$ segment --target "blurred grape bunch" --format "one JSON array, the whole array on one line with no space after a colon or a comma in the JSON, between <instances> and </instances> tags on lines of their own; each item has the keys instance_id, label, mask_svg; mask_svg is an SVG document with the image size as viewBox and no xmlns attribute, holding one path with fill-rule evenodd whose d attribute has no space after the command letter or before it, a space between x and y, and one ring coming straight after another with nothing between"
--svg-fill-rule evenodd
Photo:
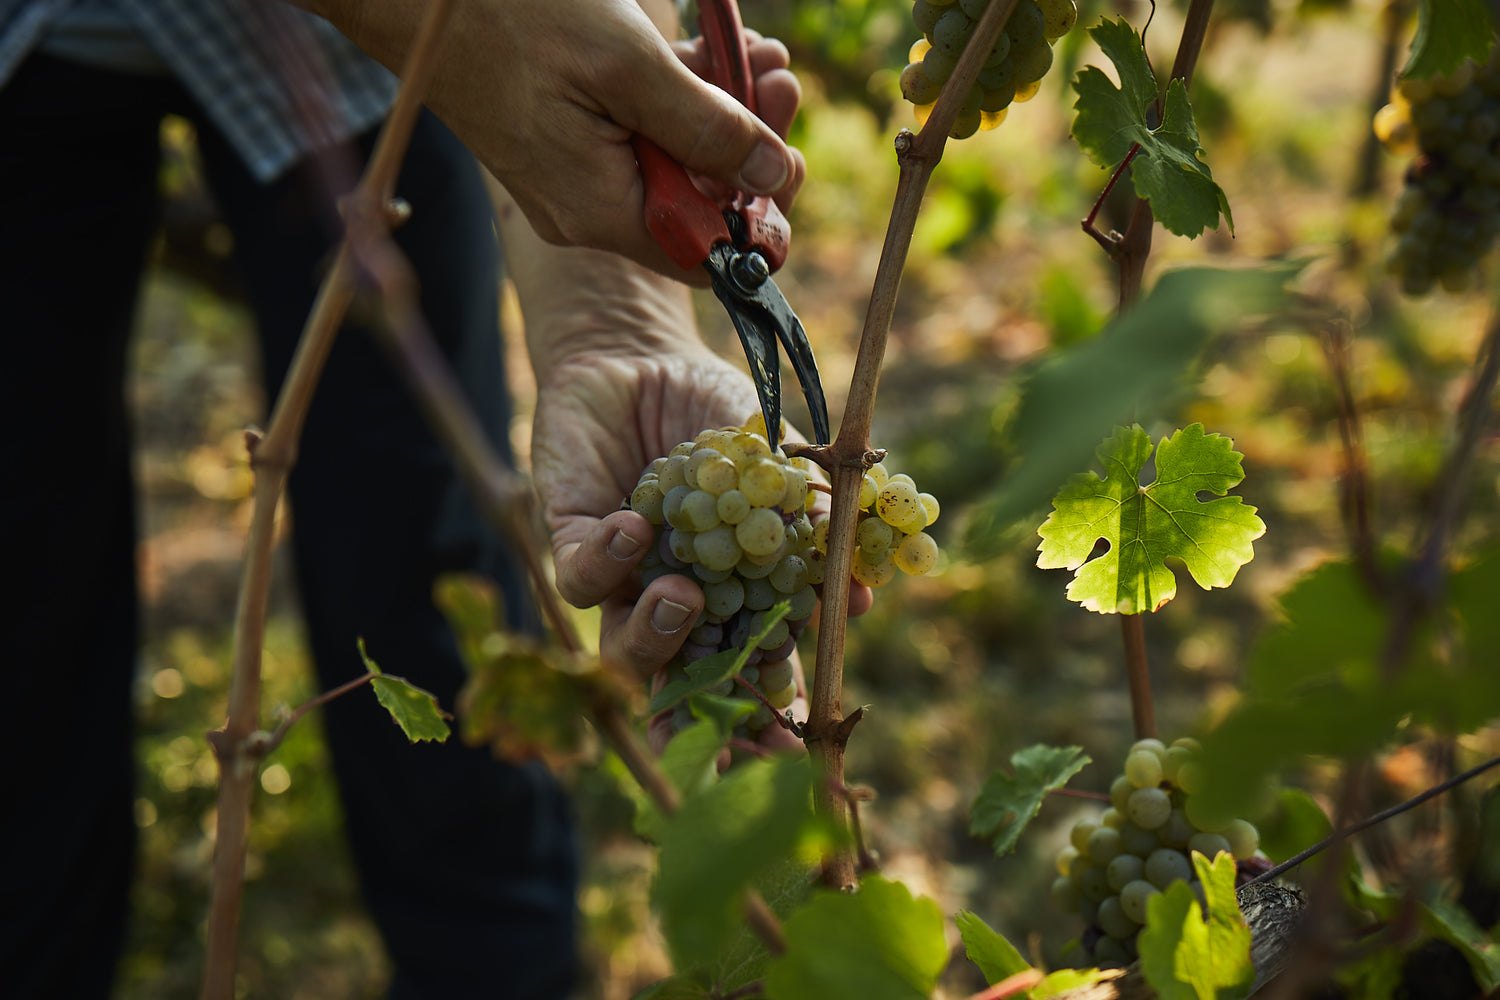
<instances>
[{"instance_id":1,"label":"blurred grape bunch","mask_svg":"<svg viewBox=\"0 0 1500 1000\"><path fill-rule=\"evenodd\" d=\"M1053 62L1052 45L1076 24L1078 13L1074 0L1018 0L1004 29L986 57L977 80L970 88L949 134L954 139L968 138L977 131L993 129L1005 120L1010 104L1031 99ZM913 44L900 80L903 97L914 105L918 123L924 125L988 4L988 0L914 0L912 21L924 37Z\"/></svg>"}]
</instances>

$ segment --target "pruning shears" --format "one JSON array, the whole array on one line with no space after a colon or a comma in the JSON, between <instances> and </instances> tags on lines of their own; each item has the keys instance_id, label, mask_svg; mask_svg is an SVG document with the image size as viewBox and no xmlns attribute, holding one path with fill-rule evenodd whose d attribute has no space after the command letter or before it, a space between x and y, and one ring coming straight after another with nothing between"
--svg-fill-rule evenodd
<instances>
[{"instance_id":1,"label":"pruning shears","mask_svg":"<svg viewBox=\"0 0 1500 1000\"><path fill-rule=\"evenodd\" d=\"M807 334L770 275L785 262L791 228L772 199L734 191L717 201L697 189L683 167L650 140L637 134L632 143L645 185L645 223L661 247L685 271L701 265L708 271L713 291L728 312L743 345L770 436L780 427L780 362L776 343L783 345L807 400L817 444L831 441L827 405ZM747 48L736 0L699 0L699 26L709 54L709 80L758 114Z\"/></svg>"}]
</instances>

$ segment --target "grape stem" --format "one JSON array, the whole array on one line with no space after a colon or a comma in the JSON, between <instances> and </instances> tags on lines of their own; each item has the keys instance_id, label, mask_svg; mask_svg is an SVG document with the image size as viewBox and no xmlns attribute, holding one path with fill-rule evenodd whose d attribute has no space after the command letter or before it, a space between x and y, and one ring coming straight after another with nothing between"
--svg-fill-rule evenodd
<instances>
[{"instance_id":1,"label":"grape stem","mask_svg":"<svg viewBox=\"0 0 1500 1000\"><path fill-rule=\"evenodd\" d=\"M781 712L772 705L766 695L755 685L746 680L743 676L736 674L734 679L736 683L747 691L759 702L771 712L772 716L781 727L799 737L803 735L803 725L784 717Z\"/></svg>"},{"instance_id":2,"label":"grape stem","mask_svg":"<svg viewBox=\"0 0 1500 1000\"><path fill-rule=\"evenodd\" d=\"M1107 234L1100 231L1096 225L1096 220L1106 200L1135 157L1141 150L1140 143L1134 143L1122 161L1112 174L1093 205L1089 213L1081 223L1083 230L1101 246L1107 254L1113 258L1118 252L1119 245L1123 237L1113 229Z\"/></svg>"},{"instance_id":3,"label":"grape stem","mask_svg":"<svg viewBox=\"0 0 1500 1000\"><path fill-rule=\"evenodd\" d=\"M216 808L217 829L206 950L200 996L205 1000L229 1000L233 997L250 810L261 752L253 738L259 731L262 658L279 503L296 458L298 439L325 363L354 294L357 276L353 246L386 238L395 180L436 61L438 48L452 8L451 0L439 0L428 7L402 76L402 84L360 184L346 204L346 233L307 319L265 435L251 434L246 437L254 477L253 510L237 604L228 714L224 726L207 737L221 768ZM319 111L301 103L297 109L310 115Z\"/></svg>"},{"instance_id":4,"label":"grape stem","mask_svg":"<svg viewBox=\"0 0 1500 1000\"><path fill-rule=\"evenodd\" d=\"M832 481L832 508L816 663L805 741L821 779L814 784L815 808L839 830L848 826L847 803L833 791L843 785L845 747L858 711L845 720L840 710L849 595L860 487L866 470L879 460L869 441L877 385L904 266L927 183L942 155L948 133L970 88L1018 0L995 0L988 4L920 134L901 129L895 141L899 171L897 187L865 318L844 414L837 437L831 445L797 450L826 469ZM823 881L832 888L851 889L857 884L856 861L848 849L840 846L823 859Z\"/></svg>"},{"instance_id":5,"label":"grape stem","mask_svg":"<svg viewBox=\"0 0 1500 1000\"><path fill-rule=\"evenodd\" d=\"M1325 850L1369 828L1412 809L1431 799L1436 797L1500 764L1499 755L1448 779L1405 801L1338 830L1321 841L1246 883L1252 885L1272 881L1289 870L1296 867Z\"/></svg>"}]
</instances>

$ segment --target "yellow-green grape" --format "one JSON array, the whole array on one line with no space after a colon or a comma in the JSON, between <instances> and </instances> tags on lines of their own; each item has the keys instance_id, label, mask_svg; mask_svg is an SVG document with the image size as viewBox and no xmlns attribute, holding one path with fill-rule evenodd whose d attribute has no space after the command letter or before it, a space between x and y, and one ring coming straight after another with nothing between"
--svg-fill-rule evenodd
<instances>
[{"instance_id":1,"label":"yellow-green grape","mask_svg":"<svg viewBox=\"0 0 1500 1000\"><path fill-rule=\"evenodd\" d=\"M883 462L878 462L871 466L866 475L874 481L877 491L885 486L891 478L891 474Z\"/></svg>"},{"instance_id":2,"label":"yellow-green grape","mask_svg":"<svg viewBox=\"0 0 1500 1000\"><path fill-rule=\"evenodd\" d=\"M882 488L876 500L875 509L881 519L894 526L898 526L909 521L914 511L921 511L925 521L925 513L918 498L918 491L909 483L897 482L888 484Z\"/></svg>"},{"instance_id":3,"label":"yellow-green grape","mask_svg":"<svg viewBox=\"0 0 1500 1000\"><path fill-rule=\"evenodd\" d=\"M886 558L878 562L872 562L856 549L850 573L856 581L872 588L883 586L893 579L897 571L893 562L888 553Z\"/></svg>"},{"instance_id":4,"label":"yellow-green grape","mask_svg":"<svg viewBox=\"0 0 1500 1000\"><path fill-rule=\"evenodd\" d=\"M653 477L640 483L631 494L630 503L632 510L645 517L655 526L663 523L663 515L662 508L664 496L657 479Z\"/></svg>"},{"instance_id":5,"label":"yellow-green grape","mask_svg":"<svg viewBox=\"0 0 1500 1000\"><path fill-rule=\"evenodd\" d=\"M932 493L920 492L918 497L925 514L925 522L924 527L929 526L937 521L941 510L939 501Z\"/></svg>"},{"instance_id":6,"label":"yellow-green grape","mask_svg":"<svg viewBox=\"0 0 1500 1000\"><path fill-rule=\"evenodd\" d=\"M725 618L737 613L744 604L744 587L741 581L732 576L720 582L705 585L704 590L705 599L704 610L710 614Z\"/></svg>"},{"instance_id":7,"label":"yellow-green grape","mask_svg":"<svg viewBox=\"0 0 1500 1000\"><path fill-rule=\"evenodd\" d=\"M737 525L747 516L751 508L748 498L739 489L730 489L719 495L716 502L716 512L719 518L724 524Z\"/></svg>"},{"instance_id":8,"label":"yellow-green grape","mask_svg":"<svg viewBox=\"0 0 1500 1000\"><path fill-rule=\"evenodd\" d=\"M696 562L713 570L731 571L738 565L743 555L743 551L733 527L720 524L693 537L693 550Z\"/></svg>"},{"instance_id":9,"label":"yellow-green grape","mask_svg":"<svg viewBox=\"0 0 1500 1000\"><path fill-rule=\"evenodd\" d=\"M812 535L812 543L817 552L826 555L828 547L828 537L831 520L828 516L824 516L813 524Z\"/></svg>"},{"instance_id":10,"label":"yellow-green grape","mask_svg":"<svg viewBox=\"0 0 1500 1000\"><path fill-rule=\"evenodd\" d=\"M1255 826L1245 820L1236 818L1225 829L1222 834L1228 843L1231 851L1236 859L1243 860L1254 856L1259 847L1259 833Z\"/></svg>"},{"instance_id":11,"label":"yellow-green grape","mask_svg":"<svg viewBox=\"0 0 1500 1000\"><path fill-rule=\"evenodd\" d=\"M893 559L898 569L910 575L923 575L931 571L937 562L939 551L936 541L922 530L905 537L896 548Z\"/></svg>"},{"instance_id":12,"label":"yellow-green grape","mask_svg":"<svg viewBox=\"0 0 1500 1000\"><path fill-rule=\"evenodd\" d=\"M1162 779L1161 759L1156 753L1146 749L1134 750L1127 758L1124 771L1126 777L1138 788L1156 786Z\"/></svg>"},{"instance_id":13,"label":"yellow-green grape","mask_svg":"<svg viewBox=\"0 0 1500 1000\"><path fill-rule=\"evenodd\" d=\"M735 527L736 538L747 555L764 557L775 553L784 545L785 536L783 523L779 515L769 507L756 506Z\"/></svg>"},{"instance_id":14,"label":"yellow-green grape","mask_svg":"<svg viewBox=\"0 0 1500 1000\"><path fill-rule=\"evenodd\" d=\"M856 531L856 542L868 558L878 561L889 551L894 541L895 531L890 525L877 517L862 517Z\"/></svg>"},{"instance_id":15,"label":"yellow-green grape","mask_svg":"<svg viewBox=\"0 0 1500 1000\"><path fill-rule=\"evenodd\" d=\"M1040 9L1044 16L1044 35L1049 42L1058 39L1069 31L1077 23L1078 11L1075 0L1037 0Z\"/></svg>"},{"instance_id":16,"label":"yellow-green grape","mask_svg":"<svg viewBox=\"0 0 1500 1000\"><path fill-rule=\"evenodd\" d=\"M874 477L868 473L862 477L859 500L859 508L868 510L875 502L879 492L880 486Z\"/></svg>"},{"instance_id":17,"label":"yellow-green grape","mask_svg":"<svg viewBox=\"0 0 1500 1000\"><path fill-rule=\"evenodd\" d=\"M703 532L715 527L721 522L717 512L717 496L700 489L694 489L683 499L679 509L678 519L681 525L695 532Z\"/></svg>"},{"instance_id":18,"label":"yellow-green grape","mask_svg":"<svg viewBox=\"0 0 1500 1000\"><path fill-rule=\"evenodd\" d=\"M769 508L780 503L786 493L786 480L783 474L783 466L776 462L768 459L760 459L749 462L741 468L738 485L752 506Z\"/></svg>"},{"instance_id":19,"label":"yellow-green grape","mask_svg":"<svg viewBox=\"0 0 1500 1000\"><path fill-rule=\"evenodd\" d=\"M703 448L694 452L689 461L699 488L715 496L719 496L736 487L738 474L733 462L716 449Z\"/></svg>"}]
</instances>

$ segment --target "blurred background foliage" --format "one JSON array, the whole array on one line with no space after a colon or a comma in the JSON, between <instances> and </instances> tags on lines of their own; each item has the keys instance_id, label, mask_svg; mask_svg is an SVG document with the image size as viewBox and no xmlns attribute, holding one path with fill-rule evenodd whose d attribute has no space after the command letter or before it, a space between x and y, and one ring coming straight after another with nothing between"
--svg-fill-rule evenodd
<instances>
[{"instance_id":1,"label":"blurred background foliage","mask_svg":"<svg viewBox=\"0 0 1500 1000\"><path fill-rule=\"evenodd\" d=\"M893 325L872 440L945 505L935 531L947 553L933 577L897 581L851 629L846 707L870 706L849 750L849 777L877 792L864 826L887 874L937 898L947 913L967 907L1037 954L1051 955L1077 929L1045 901L1053 854L1088 803L1055 798L1015 855L997 860L966 832L968 806L989 772L1029 743L1080 744L1097 761L1074 784L1104 791L1131 736L1116 619L1089 614L1063 599L1067 575L1036 570L1033 526L1020 525L991 543L1002 555L979 561L962 547L965 514L997 484L1019 377L1050 349L1092 337L1115 306L1114 273L1078 225L1107 178L1069 140L1071 68L1099 58L1082 31L1073 34L1034 101L1015 107L1002 128L948 148L927 195ZM1207 157L1233 208L1237 228L1189 242L1158 232L1149 277L1178 262L1236 262L1290 254L1310 261L1303 288L1353 334L1352 370L1372 467L1377 530L1393 545L1406 544L1439 463L1491 305L1485 292L1404 301L1383 274L1384 218L1404 165L1371 148L1370 110L1383 101L1381 4L1370 0L1240 0L1219 5L1192 90ZM239 431L262 418L251 327L226 264L233 247L196 179L191 131L176 121L165 127L170 215L143 304L133 383L144 506L140 555L148 620L138 679L141 861L121 999L194 997L202 951L216 771L202 733L223 721L231 619L251 485ZM1337 411L1317 326L1293 318L1212 344L1182 418L1233 438L1248 475L1239 491L1269 526L1233 588L1205 594L1189 586L1147 625L1160 725L1167 736L1189 733L1233 700L1248 645L1290 579L1346 547L1339 511ZM808 157L810 179L793 212L794 252L777 282L810 330L837 421L896 181L892 136L912 121L895 83L913 34L906 0L742 0L745 23L787 41L806 94L792 138ZM387 974L379 941L359 906L315 715L297 727L263 775L249 857L241 966L244 995L285 998L378 997ZM590 998L623 999L664 972L665 958L647 913L652 853L633 838L622 770L610 758L568 775L588 842L583 895ZM1416 733L1381 762L1372 803L1386 805L1425 787L1455 759L1500 753L1494 728L1437 748ZM266 708L314 694L287 573L280 573L266 656ZM1406 817L1363 841L1376 876L1415 843L1440 851L1457 814L1446 804ZM1493 538L1500 498L1500 466L1491 440L1471 486L1463 549ZM1155 66L1171 64L1181 11L1161 6L1145 38ZM717 304L700 299L704 336L732 357L739 353ZM525 456L532 389L518 357L516 447ZM1107 13L1145 24L1148 6L1085 1L1081 27ZM981 984L960 970L946 984L958 996ZM1292 777L1319 793L1326 767ZM1102 219L1118 226L1122 206L1110 202Z\"/></svg>"}]
</instances>

